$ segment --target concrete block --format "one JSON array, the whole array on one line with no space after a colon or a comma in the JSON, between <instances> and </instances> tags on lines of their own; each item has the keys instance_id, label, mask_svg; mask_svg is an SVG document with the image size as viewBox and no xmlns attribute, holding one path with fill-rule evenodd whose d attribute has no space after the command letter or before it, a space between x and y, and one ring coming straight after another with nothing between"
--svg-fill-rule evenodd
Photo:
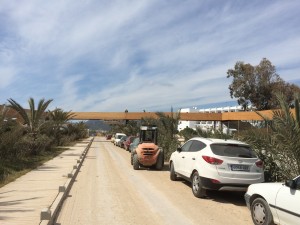
<instances>
[{"instance_id":1,"label":"concrete block","mask_svg":"<svg viewBox=\"0 0 300 225\"><path fill-rule=\"evenodd\" d=\"M42 210L40 215L40 219L43 220L50 220L51 218L51 210L49 208L45 208L43 209Z\"/></svg>"},{"instance_id":2,"label":"concrete block","mask_svg":"<svg viewBox=\"0 0 300 225\"><path fill-rule=\"evenodd\" d=\"M52 213L52 217L54 218L56 217L58 212L59 212L60 207L62 204L64 200L66 193L60 192L55 199L50 208L50 209ZM51 224L53 224L52 222Z\"/></svg>"},{"instance_id":3,"label":"concrete block","mask_svg":"<svg viewBox=\"0 0 300 225\"><path fill-rule=\"evenodd\" d=\"M65 192L66 190L65 186L59 186L59 192Z\"/></svg>"}]
</instances>

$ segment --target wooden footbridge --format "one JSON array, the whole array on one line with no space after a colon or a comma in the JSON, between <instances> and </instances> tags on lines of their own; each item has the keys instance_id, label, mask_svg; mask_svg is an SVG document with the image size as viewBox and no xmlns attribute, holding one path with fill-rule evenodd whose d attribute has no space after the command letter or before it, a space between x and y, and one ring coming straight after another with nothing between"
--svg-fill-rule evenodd
<instances>
[{"instance_id":1,"label":"wooden footbridge","mask_svg":"<svg viewBox=\"0 0 300 225\"><path fill-rule=\"evenodd\" d=\"M244 112L235 112L213 113L191 112L184 112L180 113L180 120L189 121L237 121L248 120L246 121L253 120L263 120L263 118L257 113L253 111L248 111ZM158 118L156 112L73 112L74 115L73 120L139 120L143 118ZM7 117L21 119L17 112L11 109L7 112ZM272 110L266 110L264 111L258 111L263 115L271 119L272 119L273 114ZM170 117L172 114L171 112L163 112ZM291 109L292 112L295 116L295 109ZM0 111L4 107L0 104Z\"/></svg>"},{"instance_id":2,"label":"wooden footbridge","mask_svg":"<svg viewBox=\"0 0 300 225\"><path fill-rule=\"evenodd\" d=\"M250 120L263 120L262 117L253 111L249 112L235 112L213 113L209 113L193 112L185 113L187 112L180 113L180 120L191 121L227 121ZM73 112L74 114L73 120L139 120L143 118L157 118L156 112ZM271 119L273 114L270 109L265 111L260 111L261 114L266 116ZM163 112L167 115L172 116L171 112Z\"/></svg>"}]
</instances>

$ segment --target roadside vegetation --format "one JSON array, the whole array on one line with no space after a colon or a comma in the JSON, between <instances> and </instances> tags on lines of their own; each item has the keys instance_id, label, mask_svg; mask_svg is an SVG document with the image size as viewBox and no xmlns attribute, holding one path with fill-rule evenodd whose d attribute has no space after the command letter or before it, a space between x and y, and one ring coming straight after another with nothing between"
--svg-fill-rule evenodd
<instances>
[{"instance_id":1,"label":"roadside vegetation","mask_svg":"<svg viewBox=\"0 0 300 225\"><path fill-rule=\"evenodd\" d=\"M60 146L64 146L70 145L76 141L83 138L87 135L85 124L81 123L69 123L73 115L71 112L65 112L61 109L56 109L52 111L48 110L47 109L52 100L47 100L41 99L36 106L33 97L28 100L29 106L28 111L13 99L8 100L9 104L1 106L0 117L0 186L2 186L27 172L32 169L33 169L59 154L67 148L65 148ZM13 115L17 116L17 119L10 116L14 111Z\"/></svg>"},{"instance_id":2,"label":"roadside vegetation","mask_svg":"<svg viewBox=\"0 0 300 225\"><path fill-rule=\"evenodd\" d=\"M260 158L264 161L267 174L267 178L271 181L278 181L293 178L300 174L300 118L299 101L300 99L299 94L295 99L294 103L295 111L295 115L293 115L288 104L285 100L285 97L282 93L277 95L277 99L280 106L280 110L273 110L273 120L258 113L264 120L264 126L261 128L254 128L243 133L239 138L252 145Z\"/></svg>"}]
</instances>

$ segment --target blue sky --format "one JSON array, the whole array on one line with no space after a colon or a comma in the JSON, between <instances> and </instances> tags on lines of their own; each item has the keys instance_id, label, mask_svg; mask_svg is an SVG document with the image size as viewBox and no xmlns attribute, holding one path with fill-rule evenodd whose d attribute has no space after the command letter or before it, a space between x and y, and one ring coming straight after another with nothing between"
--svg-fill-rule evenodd
<instances>
[{"instance_id":1,"label":"blue sky","mask_svg":"<svg viewBox=\"0 0 300 225\"><path fill-rule=\"evenodd\" d=\"M171 107L178 108L197 106L217 106L235 105L235 100L230 98L228 87L231 82L226 76L227 70L233 68L237 60L256 65L265 57L275 65L278 73L285 81L300 85L300 1L258 0L247 1L235 0L109 0L53 0L49 1L33 0L0 0L0 104L7 103L7 99L12 98L25 107L30 96L37 101L43 98L54 99L49 108L59 107L67 111L87 111L118 112L126 109L130 112L151 111L169 111Z\"/></svg>"}]
</instances>

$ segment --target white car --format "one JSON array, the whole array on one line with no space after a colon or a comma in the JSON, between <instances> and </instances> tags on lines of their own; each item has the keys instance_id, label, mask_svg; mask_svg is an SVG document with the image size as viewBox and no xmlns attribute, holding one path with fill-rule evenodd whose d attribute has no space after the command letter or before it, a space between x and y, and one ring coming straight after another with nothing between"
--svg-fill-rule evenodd
<instances>
[{"instance_id":1,"label":"white car","mask_svg":"<svg viewBox=\"0 0 300 225\"><path fill-rule=\"evenodd\" d=\"M264 181L263 163L256 155L249 145L240 141L232 140L213 139L196 137L189 140L174 152L172 154L169 162L170 168L170 180L176 180L178 175L179 176L191 182L193 194L197 197L205 197L206 193L206 189L236 191L246 191L248 186L255 183L260 183Z\"/></svg>"},{"instance_id":2,"label":"white car","mask_svg":"<svg viewBox=\"0 0 300 225\"><path fill-rule=\"evenodd\" d=\"M287 225L296 225L300 224L300 175L294 179L283 183L270 183L254 184L249 186L245 196L246 203L251 212L253 222L257 225L282 224Z\"/></svg>"},{"instance_id":3,"label":"white car","mask_svg":"<svg viewBox=\"0 0 300 225\"><path fill-rule=\"evenodd\" d=\"M122 137L126 136L126 134L122 133L116 133L114 136L114 137L113 141L114 145L118 145L117 144L120 140Z\"/></svg>"}]
</instances>

